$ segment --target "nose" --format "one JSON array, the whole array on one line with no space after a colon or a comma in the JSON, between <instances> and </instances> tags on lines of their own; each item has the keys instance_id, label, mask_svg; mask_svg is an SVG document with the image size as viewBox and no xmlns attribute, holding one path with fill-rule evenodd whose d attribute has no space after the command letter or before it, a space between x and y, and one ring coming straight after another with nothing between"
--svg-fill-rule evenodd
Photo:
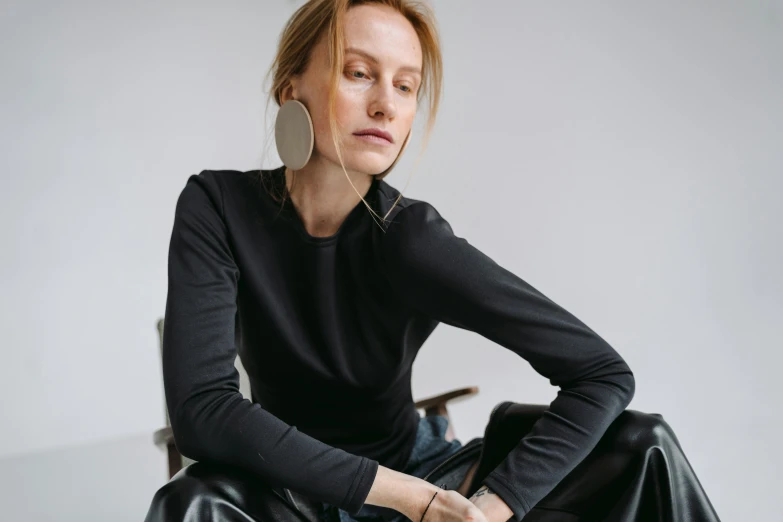
<instances>
[{"instance_id":1,"label":"nose","mask_svg":"<svg viewBox=\"0 0 783 522\"><path fill-rule=\"evenodd\" d=\"M371 101L368 108L369 114L372 118L383 117L390 119L396 117L397 107L395 99L394 85L378 83L373 90Z\"/></svg>"}]
</instances>

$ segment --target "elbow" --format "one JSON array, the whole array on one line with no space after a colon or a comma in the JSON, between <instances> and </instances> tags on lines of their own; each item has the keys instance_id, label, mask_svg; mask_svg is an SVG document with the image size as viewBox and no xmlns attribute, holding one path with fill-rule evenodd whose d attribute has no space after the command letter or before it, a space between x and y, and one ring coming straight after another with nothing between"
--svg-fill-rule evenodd
<instances>
[{"instance_id":1,"label":"elbow","mask_svg":"<svg viewBox=\"0 0 783 522\"><path fill-rule=\"evenodd\" d=\"M174 409L170 410L170 417L175 444L182 455L193 460L223 460L226 456L227 449L232 445L231 436L231 430L225 428L237 422L232 413L238 403L244 400L239 392L217 392L211 391L191 395L177 405Z\"/></svg>"},{"instance_id":2,"label":"elbow","mask_svg":"<svg viewBox=\"0 0 783 522\"><path fill-rule=\"evenodd\" d=\"M615 380L616 385L622 406L623 411L631 402L635 393L635 376L629 368L626 372L619 374Z\"/></svg>"},{"instance_id":3,"label":"elbow","mask_svg":"<svg viewBox=\"0 0 783 522\"><path fill-rule=\"evenodd\" d=\"M195 461L204 460L206 456L205 453L206 446L199 437L200 430L196 423L192 421L193 417L186 412L186 408L180 407L174 412L170 412L171 425L175 444L180 454L185 457Z\"/></svg>"},{"instance_id":4,"label":"elbow","mask_svg":"<svg viewBox=\"0 0 783 522\"><path fill-rule=\"evenodd\" d=\"M182 456L194 461L198 461L209 460L208 453L203 450L204 447L199 445L188 442L183 442L181 437L174 436L176 446L178 451Z\"/></svg>"},{"instance_id":5,"label":"elbow","mask_svg":"<svg viewBox=\"0 0 783 522\"><path fill-rule=\"evenodd\" d=\"M611 349L611 357L602 373L601 380L608 381L614 388L620 410L626 409L631 402L634 396L636 387L635 381L635 377L632 370L622 356L613 349Z\"/></svg>"},{"instance_id":6,"label":"elbow","mask_svg":"<svg viewBox=\"0 0 783 522\"><path fill-rule=\"evenodd\" d=\"M615 352L612 363L607 366L608 372L605 373L616 392L617 399L621 410L627 408L634 396L636 387L634 374L625 360L620 355Z\"/></svg>"},{"instance_id":7,"label":"elbow","mask_svg":"<svg viewBox=\"0 0 783 522\"><path fill-rule=\"evenodd\" d=\"M613 409L619 413L627 408L631 402L634 396L636 387L634 374L625 361L620 356L615 356L613 362L605 366L599 374L592 377L604 386L610 386L613 391L612 397Z\"/></svg>"},{"instance_id":8,"label":"elbow","mask_svg":"<svg viewBox=\"0 0 783 522\"><path fill-rule=\"evenodd\" d=\"M211 456L210 449L214 446L210 444L208 434L212 432L209 425L209 418L203 414L204 409L202 405L193 401L185 401L176 408L170 411L170 420L175 444L179 453L185 457L195 461L209 460Z\"/></svg>"}]
</instances>

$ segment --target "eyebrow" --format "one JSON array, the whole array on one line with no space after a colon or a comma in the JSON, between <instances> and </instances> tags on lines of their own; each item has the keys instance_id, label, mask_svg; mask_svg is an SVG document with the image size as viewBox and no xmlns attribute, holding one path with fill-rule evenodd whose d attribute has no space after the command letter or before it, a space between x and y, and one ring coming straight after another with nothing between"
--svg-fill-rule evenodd
<instances>
[{"instance_id":1,"label":"eyebrow","mask_svg":"<svg viewBox=\"0 0 783 522\"><path fill-rule=\"evenodd\" d=\"M345 54L354 53L352 54L357 54L363 57L374 64L378 64L380 62L377 58L363 50L354 47L350 47L345 49ZM421 75L422 73L421 68L409 65L400 67L400 70L405 71L412 72Z\"/></svg>"}]
</instances>

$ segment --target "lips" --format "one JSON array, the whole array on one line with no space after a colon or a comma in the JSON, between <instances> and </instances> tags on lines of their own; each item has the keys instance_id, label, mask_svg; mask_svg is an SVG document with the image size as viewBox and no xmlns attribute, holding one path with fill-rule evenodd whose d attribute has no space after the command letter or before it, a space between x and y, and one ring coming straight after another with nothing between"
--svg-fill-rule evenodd
<instances>
[{"instance_id":1,"label":"lips","mask_svg":"<svg viewBox=\"0 0 783 522\"><path fill-rule=\"evenodd\" d=\"M373 135L385 139L391 143L393 143L392 135L388 132L378 128L369 128L353 133L356 135Z\"/></svg>"}]
</instances>

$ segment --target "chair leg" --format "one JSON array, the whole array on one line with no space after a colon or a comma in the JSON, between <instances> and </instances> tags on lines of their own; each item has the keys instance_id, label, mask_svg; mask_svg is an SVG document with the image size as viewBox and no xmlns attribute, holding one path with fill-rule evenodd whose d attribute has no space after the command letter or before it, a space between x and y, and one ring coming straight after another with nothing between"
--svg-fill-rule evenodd
<instances>
[{"instance_id":1,"label":"chair leg","mask_svg":"<svg viewBox=\"0 0 783 522\"><path fill-rule=\"evenodd\" d=\"M445 417L448 421L448 427L444 438L448 441L451 441L455 439L455 434L451 420L445 403L440 403L426 409L425 410L425 416L436 415L440 415Z\"/></svg>"},{"instance_id":2,"label":"chair leg","mask_svg":"<svg viewBox=\"0 0 783 522\"><path fill-rule=\"evenodd\" d=\"M176 473L182 469L182 458L178 450L174 444L168 444L167 447L169 478L173 477Z\"/></svg>"}]
</instances>

